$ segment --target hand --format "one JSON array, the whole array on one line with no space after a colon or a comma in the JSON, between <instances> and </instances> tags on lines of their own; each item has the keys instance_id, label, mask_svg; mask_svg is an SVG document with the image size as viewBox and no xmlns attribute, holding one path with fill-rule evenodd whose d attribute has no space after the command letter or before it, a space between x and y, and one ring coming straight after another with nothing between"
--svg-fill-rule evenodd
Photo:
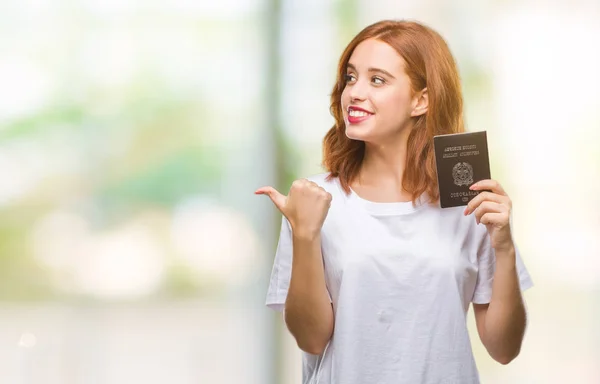
<instances>
[{"instance_id":1,"label":"hand","mask_svg":"<svg viewBox=\"0 0 600 384\"><path fill-rule=\"evenodd\" d=\"M288 196L284 196L275 189L269 186L260 188L254 194L264 194L268 195L274 204L290 223L294 235L314 237L319 234L331 204L332 199L332 195L315 183L306 179L301 179L293 182L289 192Z\"/></svg>"},{"instance_id":2,"label":"hand","mask_svg":"<svg viewBox=\"0 0 600 384\"><path fill-rule=\"evenodd\" d=\"M469 202L464 212L464 215L475 213L477 224L481 223L485 224L491 239L492 247L496 250L507 250L515 247L512 238L510 224L510 219L512 207L512 202L506 193L498 182L494 180L482 180L470 186L470 190L488 190L480 193Z\"/></svg>"}]
</instances>

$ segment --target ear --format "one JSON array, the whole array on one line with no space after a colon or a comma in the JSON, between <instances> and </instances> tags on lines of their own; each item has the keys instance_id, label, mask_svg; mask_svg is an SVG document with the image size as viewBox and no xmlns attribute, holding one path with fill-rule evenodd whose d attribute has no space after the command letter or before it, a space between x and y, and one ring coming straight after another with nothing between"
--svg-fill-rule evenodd
<instances>
[{"instance_id":1,"label":"ear","mask_svg":"<svg viewBox=\"0 0 600 384\"><path fill-rule=\"evenodd\" d=\"M411 117L416 117L422 115L427 112L428 108L428 92L427 88L425 88L416 94L413 100L413 108L411 113Z\"/></svg>"}]
</instances>

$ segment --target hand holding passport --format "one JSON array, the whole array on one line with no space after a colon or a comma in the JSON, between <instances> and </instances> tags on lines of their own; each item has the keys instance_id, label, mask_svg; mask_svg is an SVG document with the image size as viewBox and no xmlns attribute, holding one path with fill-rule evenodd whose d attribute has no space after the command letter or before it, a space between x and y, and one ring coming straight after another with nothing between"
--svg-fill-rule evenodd
<instances>
[{"instance_id":1,"label":"hand holding passport","mask_svg":"<svg viewBox=\"0 0 600 384\"><path fill-rule=\"evenodd\" d=\"M467 205L469 201L481 192L468 189L472 184L485 179L491 179L486 131L434 136L434 147L440 197L440 208L446 208Z\"/></svg>"}]
</instances>

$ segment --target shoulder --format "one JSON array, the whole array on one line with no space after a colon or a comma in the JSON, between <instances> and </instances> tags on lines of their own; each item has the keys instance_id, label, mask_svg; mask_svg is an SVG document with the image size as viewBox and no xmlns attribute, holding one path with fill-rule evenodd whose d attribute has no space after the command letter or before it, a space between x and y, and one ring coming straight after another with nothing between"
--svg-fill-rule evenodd
<instances>
[{"instance_id":1,"label":"shoulder","mask_svg":"<svg viewBox=\"0 0 600 384\"><path fill-rule=\"evenodd\" d=\"M324 173L314 174L304 178L315 183L327 191L331 193L338 193L341 188L339 181L337 177L332 176L330 172L326 172Z\"/></svg>"},{"instance_id":2,"label":"shoulder","mask_svg":"<svg viewBox=\"0 0 600 384\"><path fill-rule=\"evenodd\" d=\"M330 172L323 172L325 173L320 173L311 175L304 177L306 179L310 181L312 181L320 185L320 186L324 186L321 184L329 184L333 182L333 181L338 178L332 178Z\"/></svg>"},{"instance_id":3,"label":"shoulder","mask_svg":"<svg viewBox=\"0 0 600 384\"><path fill-rule=\"evenodd\" d=\"M314 174L304 178L315 183L331 194L334 199L340 201L348 198L349 196L343 189L341 185L338 177L334 176L329 172Z\"/></svg>"}]
</instances>

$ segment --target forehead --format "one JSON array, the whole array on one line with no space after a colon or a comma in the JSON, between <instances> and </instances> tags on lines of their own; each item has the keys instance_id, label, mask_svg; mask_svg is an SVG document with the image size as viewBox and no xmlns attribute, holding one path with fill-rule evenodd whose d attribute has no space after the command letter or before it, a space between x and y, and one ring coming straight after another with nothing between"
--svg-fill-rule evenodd
<instances>
[{"instance_id":1,"label":"forehead","mask_svg":"<svg viewBox=\"0 0 600 384\"><path fill-rule=\"evenodd\" d=\"M369 68L378 68L383 69L393 74L398 74L404 72L405 63L403 59L396 51L396 50L386 43L382 41L374 39L367 39L358 45L353 52L349 60L349 64L351 64L359 70L366 70Z\"/></svg>"}]
</instances>

